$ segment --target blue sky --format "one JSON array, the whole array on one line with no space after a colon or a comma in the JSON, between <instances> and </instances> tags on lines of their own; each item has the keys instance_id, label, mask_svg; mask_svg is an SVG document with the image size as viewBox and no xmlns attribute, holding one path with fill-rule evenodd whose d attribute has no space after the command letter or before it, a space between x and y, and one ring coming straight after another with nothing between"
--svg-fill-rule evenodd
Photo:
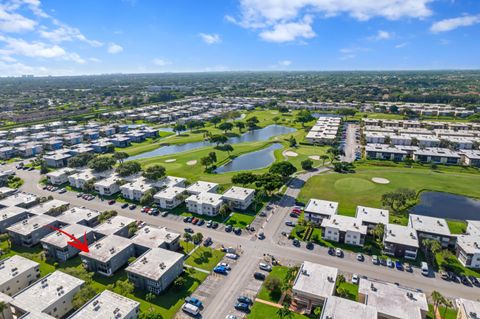
<instances>
[{"instance_id":1,"label":"blue sky","mask_svg":"<svg viewBox=\"0 0 480 319\"><path fill-rule=\"evenodd\" d=\"M476 0L199 0L93 0L71 1L45 0L0 0L0 76L28 74L43 75L60 75L118 73L258 70L372 70L480 68L480 1Z\"/></svg>"}]
</instances>

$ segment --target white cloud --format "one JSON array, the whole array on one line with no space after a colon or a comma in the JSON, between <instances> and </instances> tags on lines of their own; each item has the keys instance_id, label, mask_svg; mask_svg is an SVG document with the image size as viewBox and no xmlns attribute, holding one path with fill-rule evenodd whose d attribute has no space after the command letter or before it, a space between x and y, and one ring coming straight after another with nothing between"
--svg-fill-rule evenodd
<instances>
[{"instance_id":1,"label":"white cloud","mask_svg":"<svg viewBox=\"0 0 480 319\"><path fill-rule=\"evenodd\" d=\"M109 54L115 54L119 53L123 51L123 47L119 45L114 43L110 43L107 50Z\"/></svg>"},{"instance_id":2,"label":"white cloud","mask_svg":"<svg viewBox=\"0 0 480 319\"><path fill-rule=\"evenodd\" d=\"M371 50L369 48L359 47L354 47L350 48L343 48L338 51L342 54L341 55L339 58L341 60L346 60L355 58L359 52L367 52Z\"/></svg>"},{"instance_id":3,"label":"white cloud","mask_svg":"<svg viewBox=\"0 0 480 319\"><path fill-rule=\"evenodd\" d=\"M358 20L363 21L376 17L380 17L392 20L403 18L425 18L433 13L427 5L434 0L240 0L240 14L237 19L229 15L225 16L225 20L249 29L260 30L260 35L264 38L271 39L277 42L285 42L278 40L292 41L298 38L311 38L315 36L311 23L302 22L301 17L307 15L316 15L325 18L346 14ZM293 28L296 32L288 31ZM302 32L297 29L302 29Z\"/></svg>"},{"instance_id":4,"label":"white cloud","mask_svg":"<svg viewBox=\"0 0 480 319\"><path fill-rule=\"evenodd\" d=\"M279 61L278 64L281 66L289 66L293 63L292 62L291 60L281 60L283 61Z\"/></svg>"},{"instance_id":5,"label":"white cloud","mask_svg":"<svg viewBox=\"0 0 480 319\"><path fill-rule=\"evenodd\" d=\"M36 41L34 42L28 42L22 39L20 39L2 36L0 34L0 41L5 43L5 45L0 51L1 54L9 56L12 55L17 55L36 58L61 58L65 60L73 61L79 63L85 63L85 60L80 57L77 53L66 52L63 48L57 45L51 45L41 42Z\"/></svg>"},{"instance_id":6,"label":"white cloud","mask_svg":"<svg viewBox=\"0 0 480 319\"><path fill-rule=\"evenodd\" d=\"M395 44L395 48L399 49L400 48L406 47L409 43L407 42L402 42L404 43L400 43L396 45Z\"/></svg>"},{"instance_id":7,"label":"white cloud","mask_svg":"<svg viewBox=\"0 0 480 319\"><path fill-rule=\"evenodd\" d=\"M466 16L448 19L446 19L436 22L431 26L430 31L434 33L437 33L450 31L460 27L471 26L480 23L480 15L466 15Z\"/></svg>"},{"instance_id":8,"label":"white cloud","mask_svg":"<svg viewBox=\"0 0 480 319\"><path fill-rule=\"evenodd\" d=\"M24 64L19 62L11 63L5 63L0 60L0 73L4 76L18 76L26 74L34 74L38 76L57 75L71 75L74 73L72 69L53 69L47 68L43 66L32 66Z\"/></svg>"},{"instance_id":9,"label":"white cloud","mask_svg":"<svg viewBox=\"0 0 480 319\"><path fill-rule=\"evenodd\" d=\"M103 45L100 41L92 40L87 39L80 31L79 29L68 26L64 24L60 24L58 28L54 30L49 31L44 28L39 31L40 36L53 42L58 43L66 41L71 41L78 40L89 44L94 47L99 47Z\"/></svg>"},{"instance_id":10,"label":"white cloud","mask_svg":"<svg viewBox=\"0 0 480 319\"><path fill-rule=\"evenodd\" d=\"M378 41L383 40L387 40L392 38L393 36L394 35L390 32L382 30L378 30L376 34L376 35L369 37L370 40Z\"/></svg>"},{"instance_id":11,"label":"white cloud","mask_svg":"<svg viewBox=\"0 0 480 319\"><path fill-rule=\"evenodd\" d=\"M215 44L220 42L221 40L219 35L217 34L212 34L200 33L199 35L205 43L210 44Z\"/></svg>"},{"instance_id":12,"label":"white cloud","mask_svg":"<svg viewBox=\"0 0 480 319\"><path fill-rule=\"evenodd\" d=\"M37 24L37 22L14 12L8 10L0 4L0 32L21 32L34 30L34 29Z\"/></svg>"},{"instance_id":13,"label":"white cloud","mask_svg":"<svg viewBox=\"0 0 480 319\"><path fill-rule=\"evenodd\" d=\"M308 15L304 17L303 21L286 23L281 23L274 25L272 29L263 31L260 34L260 36L263 40L271 42L288 42L296 40L298 38L303 38L307 39L315 37L315 33L313 30L311 25L313 21L312 17Z\"/></svg>"},{"instance_id":14,"label":"white cloud","mask_svg":"<svg viewBox=\"0 0 480 319\"><path fill-rule=\"evenodd\" d=\"M156 58L154 59L153 59L152 63L158 66L164 66L171 65L172 63L171 61L161 58Z\"/></svg>"}]
</instances>

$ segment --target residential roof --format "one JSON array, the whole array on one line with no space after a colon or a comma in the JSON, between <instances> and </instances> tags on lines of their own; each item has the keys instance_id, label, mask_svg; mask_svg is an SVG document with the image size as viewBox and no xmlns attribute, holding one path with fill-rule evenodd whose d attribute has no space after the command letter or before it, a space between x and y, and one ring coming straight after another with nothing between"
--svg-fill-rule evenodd
<instances>
[{"instance_id":1,"label":"residential roof","mask_svg":"<svg viewBox=\"0 0 480 319\"><path fill-rule=\"evenodd\" d=\"M70 238L65 236L66 235L58 231L54 231L54 232L43 238L41 242L60 248L64 248L68 246L67 242L70 241ZM90 228L82 225L77 224L73 224L62 228L62 230L74 236L79 240L83 242L83 238L84 234L88 234L94 231Z\"/></svg>"},{"instance_id":2,"label":"residential roof","mask_svg":"<svg viewBox=\"0 0 480 319\"><path fill-rule=\"evenodd\" d=\"M469 234L479 234L480 236L480 220L467 220L468 228L467 226L467 230L471 233Z\"/></svg>"},{"instance_id":3,"label":"residential roof","mask_svg":"<svg viewBox=\"0 0 480 319\"><path fill-rule=\"evenodd\" d=\"M4 220L18 215L21 214L28 212L28 210L15 206L11 206L13 207L7 207L0 209L0 220Z\"/></svg>"},{"instance_id":4,"label":"residential roof","mask_svg":"<svg viewBox=\"0 0 480 319\"><path fill-rule=\"evenodd\" d=\"M365 303L376 308L379 315L395 318L410 319L422 319L421 310L428 312L428 304L425 294L416 290L396 285L396 284L379 281L375 281L367 279L361 279L359 283L359 294L366 295Z\"/></svg>"},{"instance_id":5,"label":"residential roof","mask_svg":"<svg viewBox=\"0 0 480 319\"><path fill-rule=\"evenodd\" d=\"M468 254L479 254L480 256L480 234L476 234L478 235L461 235L457 236L457 246L461 248L463 250Z\"/></svg>"},{"instance_id":6,"label":"residential roof","mask_svg":"<svg viewBox=\"0 0 480 319\"><path fill-rule=\"evenodd\" d=\"M98 181L94 183L94 186L105 187L103 188L108 188L117 182L120 178L120 177L115 174L103 179Z\"/></svg>"},{"instance_id":7,"label":"residential roof","mask_svg":"<svg viewBox=\"0 0 480 319\"><path fill-rule=\"evenodd\" d=\"M125 227L135 222L135 220L134 219L122 216L115 216L95 227L95 231L97 231L105 235L112 235L116 233Z\"/></svg>"},{"instance_id":8,"label":"residential roof","mask_svg":"<svg viewBox=\"0 0 480 319\"><path fill-rule=\"evenodd\" d=\"M48 178L49 177L59 177L66 174L68 175L69 174L75 172L75 169L66 167L58 170L52 171L46 174Z\"/></svg>"},{"instance_id":9,"label":"residential roof","mask_svg":"<svg viewBox=\"0 0 480 319\"><path fill-rule=\"evenodd\" d=\"M22 235L29 235L36 230L51 224L55 222L57 219L53 217L46 215L37 215L39 216L34 216L23 220L7 228L7 230Z\"/></svg>"},{"instance_id":10,"label":"residential roof","mask_svg":"<svg viewBox=\"0 0 480 319\"><path fill-rule=\"evenodd\" d=\"M441 218L427 216L421 215L409 214L409 221L408 225L418 231L423 232L434 234L447 236L451 236L451 232L445 219Z\"/></svg>"},{"instance_id":11,"label":"residential roof","mask_svg":"<svg viewBox=\"0 0 480 319\"><path fill-rule=\"evenodd\" d=\"M155 181L155 186L159 188L165 187L169 188L170 187L177 187L181 185L183 185L186 180L185 178L172 176L165 176L164 178L156 182Z\"/></svg>"},{"instance_id":12,"label":"residential roof","mask_svg":"<svg viewBox=\"0 0 480 319\"><path fill-rule=\"evenodd\" d=\"M245 200L250 196L255 193L254 189L233 186L222 195L223 198L237 200Z\"/></svg>"},{"instance_id":13,"label":"residential roof","mask_svg":"<svg viewBox=\"0 0 480 319\"><path fill-rule=\"evenodd\" d=\"M91 244L89 247L89 252L81 252L80 255L99 261L104 263L110 260L112 257L129 248L134 243L129 239L114 235L109 235L104 237L95 243Z\"/></svg>"},{"instance_id":14,"label":"residential roof","mask_svg":"<svg viewBox=\"0 0 480 319\"><path fill-rule=\"evenodd\" d=\"M198 181L190 185L187 189L188 192L191 193L197 193L210 192L214 192L218 186L218 184L216 183L202 181Z\"/></svg>"},{"instance_id":15,"label":"residential roof","mask_svg":"<svg viewBox=\"0 0 480 319\"><path fill-rule=\"evenodd\" d=\"M80 288L84 283L84 281L73 276L64 273L60 271L56 271L39 280L30 286L21 291L13 297L12 305L21 309L24 310L36 313L40 313L42 312L56 302L66 294L70 293L70 292Z\"/></svg>"},{"instance_id":16,"label":"residential roof","mask_svg":"<svg viewBox=\"0 0 480 319\"><path fill-rule=\"evenodd\" d=\"M160 247L164 243L170 243L180 237L180 234L170 231L166 227L160 228L149 226L145 226L137 231L136 235L131 239L135 244L140 245L145 247L154 248Z\"/></svg>"},{"instance_id":17,"label":"residential roof","mask_svg":"<svg viewBox=\"0 0 480 319\"><path fill-rule=\"evenodd\" d=\"M186 189L181 187L168 187L156 193L154 196L155 199L164 199L171 200L173 199L180 194L186 192Z\"/></svg>"},{"instance_id":18,"label":"residential roof","mask_svg":"<svg viewBox=\"0 0 480 319\"><path fill-rule=\"evenodd\" d=\"M96 219L101 214L97 211L95 211L87 208L73 207L64 212L60 215L56 217L58 220L64 223L70 224L74 224L79 223L83 221L90 221Z\"/></svg>"},{"instance_id":19,"label":"residential roof","mask_svg":"<svg viewBox=\"0 0 480 319\"><path fill-rule=\"evenodd\" d=\"M456 299L457 308L464 310L462 312L466 315L466 319L476 319L480 317L480 302L461 298Z\"/></svg>"},{"instance_id":20,"label":"residential roof","mask_svg":"<svg viewBox=\"0 0 480 319\"><path fill-rule=\"evenodd\" d=\"M335 228L344 231L355 232L367 235L367 226L362 225L362 221L354 217L339 215L335 215L328 219L323 219L321 226L326 227Z\"/></svg>"},{"instance_id":21,"label":"residential roof","mask_svg":"<svg viewBox=\"0 0 480 319\"><path fill-rule=\"evenodd\" d=\"M353 318L360 319L368 319L377 318L377 311L375 307L368 305L363 304L358 302L335 296L330 296L326 301L323 306L322 313L319 319L328 319L332 318L339 319L349 319Z\"/></svg>"},{"instance_id":22,"label":"residential roof","mask_svg":"<svg viewBox=\"0 0 480 319\"><path fill-rule=\"evenodd\" d=\"M330 201L315 199L310 199L305 208L305 212L331 216L337 214L338 204L338 202L334 202Z\"/></svg>"},{"instance_id":23,"label":"residential roof","mask_svg":"<svg viewBox=\"0 0 480 319\"><path fill-rule=\"evenodd\" d=\"M191 201L200 204L208 204L214 206L221 205L223 201L222 200L222 195L213 193L205 192L200 193L195 195L192 195L186 199L187 202Z\"/></svg>"},{"instance_id":24,"label":"residential roof","mask_svg":"<svg viewBox=\"0 0 480 319\"><path fill-rule=\"evenodd\" d=\"M305 260L298 272L297 276L293 284L293 291L313 295L319 297L326 298L330 296L334 293L336 279L339 269L314 263Z\"/></svg>"},{"instance_id":25,"label":"residential roof","mask_svg":"<svg viewBox=\"0 0 480 319\"><path fill-rule=\"evenodd\" d=\"M63 206L68 207L70 203L61 200L53 199L52 200L45 202L42 203L31 208L30 209L31 214L40 215L50 212L53 209L58 208Z\"/></svg>"},{"instance_id":26,"label":"residential roof","mask_svg":"<svg viewBox=\"0 0 480 319\"><path fill-rule=\"evenodd\" d=\"M118 318L127 318L126 315L134 311L140 304L136 301L115 293L105 289L103 292L97 295L89 301L83 306L70 316L67 319L82 319L86 318L93 319Z\"/></svg>"},{"instance_id":27,"label":"residential roof","mask_svg":"<svg viewBox=\"0 0 480 319\"><path fill-rule=\"evenodd\" d=\"M125 271L131 272L143 277L150 279L154 281L158 281L169 269L179 261L183 259L183 255L172 251L160 248L153 248L141 256L134 262L127 267Z\"/></svg>"},{"instance_id":28,"label":"residential roof","mask_svg":"<svg viewBox=\"0 0 480 319\"><path fill-rule=\"evenodd\" d=\"M19 192L21 193L16 193L1 200L0 201L0 206L7 206L5 207L12 206L17 206L21 204L30 204L34 203L37 199L36 195Z\"/></svg>"},{"instance_id":29,"label":"residential roof","mask_svg":"<svg viewBox=\"0 0 480 319\"><path fill-rule=\"evenodd\" d=\"M374 208L362 206L357 206L356 213L356 217L362 221L369 223L376 224L377 224L381 223L385 225L388 224L389 220L389 211L384 209Z\"/></svg>"},{"instance_id":30,"label":"residential roof","mask_svg":"<svg viewBox=\"0 0 480 319\"><path fill-rule=\"evenodd\" d=\"M384 241L386 242L408 246L418 248L419 246L416 230L410 227L394 224L387 224L385 228L384 237Z\"/></svg>"},{"instance_id":31,"label":"residential roof","mask_svg":"<svg viewBox=\"0 0 480 319\"><path fill-rule=\"evenodd\" d=\"M26 258L19 255L14 255L10 257L0 261L0 284L5 283L15 277L19 274L21 274L26 271L39 265L38 263Z\"/></svg>"}]
</instances>

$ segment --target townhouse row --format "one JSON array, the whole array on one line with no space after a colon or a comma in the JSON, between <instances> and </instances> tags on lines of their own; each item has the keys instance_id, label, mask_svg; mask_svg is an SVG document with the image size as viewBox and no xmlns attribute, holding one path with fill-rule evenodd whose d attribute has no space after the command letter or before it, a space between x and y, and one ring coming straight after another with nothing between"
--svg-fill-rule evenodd
<instances>
[{"instance_id":1,"label":"townhouse row","mask_svg":"<svg viewBox=\"0 0 480 319\"><path fill-rule=\"evenodd\" d=\"M316 122L307 134L305 138L307 142L314 144L332 144L337 137L338 131L340 127L341 123L341 117L333 116L329 117L325 116L320 116Z\"/></svg>"}]
</instances>

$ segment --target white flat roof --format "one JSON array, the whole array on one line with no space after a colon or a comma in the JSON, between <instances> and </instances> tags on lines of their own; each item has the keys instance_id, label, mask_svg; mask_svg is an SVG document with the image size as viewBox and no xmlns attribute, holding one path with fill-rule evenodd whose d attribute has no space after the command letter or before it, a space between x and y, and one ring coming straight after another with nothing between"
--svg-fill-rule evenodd
<instances>
[{"instance_id":1,"label":"white flat roof","mask_svg":"<svg viewBox=\"0 0 480 319\"><path fill-rule=\"evenodd\" d=\"M188 192L200 193L207 192L213 192L218 186L218 184L216 183L202 181L198 181L190 185L187 189Z\"/></svg>"},{"instance_id":2,"label":"white flat roof","mask_svg":"<svg viewBox=\"0 0 480 319\"><path fill-rule=\"evenodd\" d=\"M480 302L461 298L459 298L455 300L458 308L463 310L463 313L467 316L466 319L476 319L480 317Z\"/></svg>"},{"instance_id":3,"label":"white flat roof","mask_svg":"<svg viewBox=\"0 0 480 319\"><path fill-rule=\"evenodd\" d=\"M311 213L325 215L331 216L336 214L337 212L338 206L338 202L334 202L330 201L315 199L310 199L305 208L305 211Z\"/></svg>"},{"instance_id":4,"label":"white flat roof","mask_svg":"<svg viewBox=\"0 0 480 319\"><path fill-rule=\"evenodd\" d=\"M22 193L16 193L12 195L5 198L0 201L0 206L17 206L20 204L27 204L35 202L38 198L36 196L32 194Z\"/></svg>"},{"instance_id":5,"label":"white flat roof","mask_svg":"<svg viewBox=\"0 0 480 319\"><path fill-rule=\"evenodd\" d=\"M103 292L97 295L89 301L82 307L67 319L85 319L83 318L94 319L119 318L127 318L126 315L138 308L140 304L136 301L115 293L105 289Z\"/></svg>"},{"instance_id":6,"label":"white flat roof","mask_svg":"<svg viewBox=\"0 0 480 319\"><path fill-rule=\"evenodd\" d=\"M85 208L76 207L72 207L64 212L60 215L55 218L64 223L70 224L74 224L78 223L82 221L90 221L98 217L101 214L97 211L96 211Z\"/></svg>"},{"instance_id":7,"label":"white flat roof","mask_svg":"<svg viewBox=\"0 0 480 319\"><path fill-rule=\"evenodd\" d=\"M73 276L64 273L60 271L56 271L42 278L30 286L15 295L12 304L13 305L23 310L39 313L56 302L65 295L76 289L79 289L84 283L84 281Z\"/></svg>"},{"instance_id":8,"label":"white flat roof","mask_svg":"<svg viewBox=\"0 0 480 319\"><path fill-rule=\"evenodd\" d=\"M159 188L166 187L176 187L185 182L186 180L185 178L172 176L167 176L155 183L155 186Z\"/></svg>"},{"instance_id":9,"label":"white flat roof","mask_svg":"<svg viewBox=\"0 0 480 319\"><path fill-rule=\"evenodd\" d=\"M196 195L192 195L186 199L187 203L189 201L195 202L199 204L208 204L214 206L215 206L219 205L223 203L222 199L222 195L213 193L205 192L203 192Z\"/></svg>"},{"instance_id":10,"label":"white flat roof","mask_svg":"<svg viewBox=\"0 0 480 319\"><path fill-rule=\"evenodd\" d=\"M413 319L422 319L421 310L428 312L428 304L425 294L409 288L402 287L392 283L377 281L372 281L368 279L361 279L359 283L359 294L367 295L365 303L376 308L379 315L387 315L392 318Z\"/></svg>"},{"instance_id":11,"label":"white flat roof","mask_svg":"<svg viewBox=\"0 0 480 319\"><path fill-rule=\"evenodd\" d=\"M7 228L8 231L11 231L21 235L29 235L36 230L48 225L54 223L57 219L47 215L37 215L39 216L34 216L23 220Z\"/></svg>"},{"instance_id":12,"label":"white flat roof","mask_svg":"<svg viewBox=\"0 0 480 319\"><path fill-rule=\"evenodd\" d=\"M46 243L54 246L60 248L64 248L68 246L67 242L71 241L70 238L58 231L54 231L54 232L45 237L41 241L42 243ZM74 236L79 240L83 242L83 237L85 233L88 234L94 231L90 228L82 225L77 224L73 224L62 228L62 230Z\"/></svg>"},{"instance_id":13,"label":"white flat roof","mask_svg":"<svg viewBox=\"0 0 480 319\"><path fill-rule=\"evenodd\" d=\"M418 238L415 229L405 226L394 224L387 224L385 230L384 237L384 241L391 243L404 245L417 248L419 247Z\"/></svg>"},{"instance_id":14,"label":"white flat roof","mask_svg":"<svg viewBox=\"0 0 480 319\"><path fill-rule=\"evenodd\" d=\"M154 196L155 199L161 199L172 200L177 196L187 191L185 190L187 189L180 187L168 187L156 193Z\"/></svg>"},{"instance_id":15,"label":"white flat roof","mask_svg":"<svg viewBox=\"0 0 480 319\"><path fill-rule=\"evenodd\" d=\"M377 318L377 311L375 307L335 296L330 296L324 304L322 312L320 319L328 319L332 318L339 319L372 319Z\"/></svg>"},{"instance_id":16,"label":"white flat roof","mask_svg":"<svg viewBox=\"0 0 480 319\"><path fill-rule=\"evenodd\" d=\"M89 246L89 252L80 252L80 255L99 261L104 263L109 261L113 257L120 253L132 245L134 243L129 239L114 235L110 235L104 237L98 241L94 243Z\"/></svg>"},{"instance_id":17,"label":"white flat roof","mask_svg":"<svg viewBox=\"0 0 480 319\"><path fill-rule=\"evenodd\" d=\"M44 202L29 209L31 213L37 215L41 215L47 213L51 210L60 207L69 205L69 203L61 200L54 199L47 202Z\"/></svg>"},{"instance_id":18,"label":"white flat roof","mask_svg":"<svg viewBox=\"0 0 480 319\"><path fill-rule=\"evenodd\" d=\"M138 230L134 237L132 237L132 241L136 244L146 247L152 248L156 248L166 242L170 243L181 236L179 235L181 234L170 231L166 227L160 228L149 226L145 226Z\"/></svg>"},{"instance_id":19,"label":"white flat roof","mask_svg":"<svg viewBox=\"0 0 480 319\"><path fill-rule=\"evenodd\" d=\"M47 173L47 177L59 177L63 175L69 174L75 172L75 169L66 167L68 168L64 168Z\"/></svg>"},{"instance_id":20,"label":"white flat roof","mask_svg":"<svg viewBox=\"0 0 480 319\"><path fill-rule=\"evenodd\" d=\"M112 235L116 233L120 230L135 222L135 220L134 219L122 216L115 216L101 224L96 227L95 226L95 231L97 231L103 234L108 235Z\"/></svg>"},{"instance_id":21,"label":"white flat roof","mask_svg":"<svg viewBox=\"0 0 480 319\"><path fill-rule=\"evenodd\" d=\"M357 206L356 213L356 217L362 221L375 224L381 223L385 225L388 224L389 220L389 211L384 209L375 208L362 206Z\"/></svg>"},{"instance_id":22,"label":"white flat roof","mask_svg":"<svg viewBox=\"0 0 480 319\"><path fill-rule=\"evenodd\" d=\"M327 227L339 229L340 231L344 231L355 232L366 235L367 233L367 226L362 225L361 220L353 217L340 215L335 215L328 219L323 219L321 225L323 227Z\"/></svg>"},{"instance_id":23,"label":"white flat roof","mask_svg":"<svg viewBox=\"0 0 480 319\"><path fill-rule=\"evenodd\" d=\"M160 248L153 248L141 256L135 261L126 268L126 271L128 271L152 280L157 281L174 265L179 261L183 259L183 255L179 253L173 252L169 250Z\"/></svg>"},{"instance_id":24,"label":"white flat roof","mask_svg":"<svg viewBox=\"0 0 480 319\"><path fill-rule=\"evenodd\" d=\"M223 197L224 198L236 200L245 200L255 192L255 190L253 189L234 186L233 186L222 195Z\"/></svg>"},{"instance_id":25,"label":"white flat roof","mask_svg":"<svg viewBox=\"0 0 480 319\"><path fill-rule=\"evenodd\" d=\"M23 273L35 267L39 266L39 264L29 259L23 257L19 255L14 255L6 259L0 261L0 284L5 283L18 275Z\"/></svg>"},{"instance_id":26,"label":"white flat roof","mask_svg":"<svg viewBox=\"0 0 480 319\"><path fill-rule=\"evenodd\" d=\"M112 175L104 179L98 181L94 183L94 186L98 186L106 188L108 188L117 182L117 181L121 178L116 175Z\"/></svg>"},{"instance_id":27,"label":"white flat roof","mask_svg":"<svg viewBox=\"0 0 480 319\"><path fill-rule=\"evenodd\" d=\"M451 236L451 232L445 219L441 218L427 216L421 215L409 214L409 221L408 225L418 231L447 236Z\"/></svg>"},{"instance_id":28,"label":"white flat roof","mask_svg":"<svg viewBox=\"0 0 480 319\"><path fill-rule=\"evenodd\" d=\"M319 297L326 298L330 296L334 293L336 279L339 269L314 263L305 260L300 268L292 288L295 291L308 294Z\"/></svg>"},{"instance_id":29,"label":"white flat roof","mask_svg":"<svg viewBox=\"0 0 480 319\"><path fill-rule=\"evenodd\" d=\"M480 254L480 235L476 234L478 235L461 235L457 236L457 245L468 254Z\"/></svg>"},{"instance_id":30,"label":"white flat roof","mask_svg":"<svg viewBox=\"0 0 480 319\"><path fill-rule=\"evenodd\" d=\"M28 210L15 206L11 206L13 207L7 207L0 209L0 220L2 220L10 218L26 212L28 212Z\"/></svg>"}]
</instances>

